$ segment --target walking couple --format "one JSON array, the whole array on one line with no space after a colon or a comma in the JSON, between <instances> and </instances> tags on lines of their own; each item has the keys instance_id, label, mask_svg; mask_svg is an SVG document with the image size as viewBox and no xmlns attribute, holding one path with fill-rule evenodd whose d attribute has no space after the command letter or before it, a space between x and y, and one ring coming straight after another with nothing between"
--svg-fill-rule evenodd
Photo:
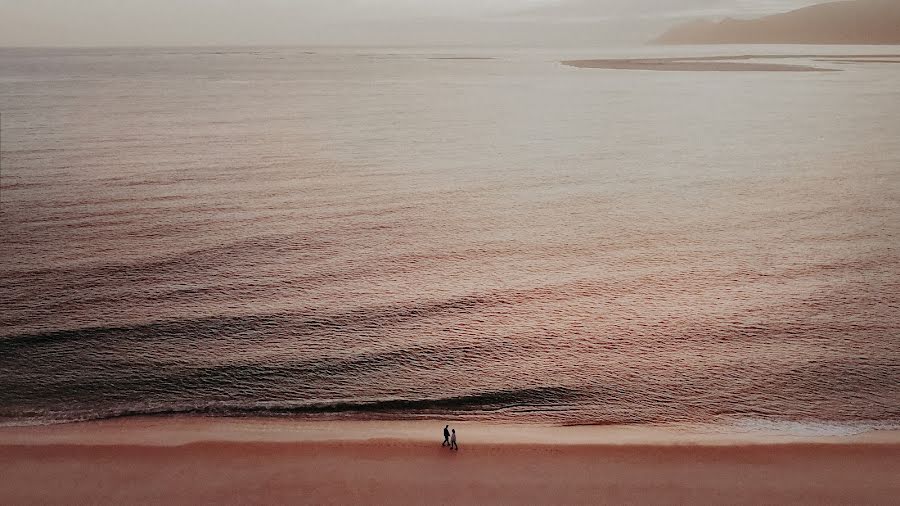
<instances>
[{"instance_id":1,"label":"walking couple","mask_svg":"<svg viewBox=\"0 0 900 506\"><path fill-rule=\"evenodd\" d=\"M452 430L452 435L448 425L446 425L443 431L444 437L444 441L441 446L449 446L451 450L458 450L456 434L455 429Z\"/></svg>"}]
</instances>

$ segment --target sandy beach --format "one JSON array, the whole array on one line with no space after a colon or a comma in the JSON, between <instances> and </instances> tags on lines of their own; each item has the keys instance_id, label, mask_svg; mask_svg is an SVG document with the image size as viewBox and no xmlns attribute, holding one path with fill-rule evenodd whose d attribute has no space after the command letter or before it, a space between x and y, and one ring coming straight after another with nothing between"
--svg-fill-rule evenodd
<instances>
[{"instance_id":1,"label":"sandy beach","mask_svg":"<svg viewBox=\"0 0 900 506\"><path fill-rule=\"evenodd\" d=\"M900 464L900 436L895 432L870 433L851 437L803 438L761 434L738 436L615 427L490 427L473 424L455 424L461 435L459 453L440 447L440 422L341 422L307 423L259 420L129 420L0 430L0 502L11 504L148 504L235 504L242 503L387 504L536 503L551 504L763 504L891 504L900 492L895 472ZM424 440L429 432L437 434L431 441ZM647 442L637 444L642 431ZM558 432L559 443L548 442Z\"/></svg>"}]
</instances>

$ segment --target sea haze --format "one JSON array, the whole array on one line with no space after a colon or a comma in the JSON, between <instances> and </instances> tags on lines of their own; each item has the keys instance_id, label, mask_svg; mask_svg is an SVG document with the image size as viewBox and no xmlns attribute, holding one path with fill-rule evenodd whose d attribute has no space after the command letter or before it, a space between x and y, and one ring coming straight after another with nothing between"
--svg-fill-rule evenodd
<instances>
[{"instance_id":1,"label":"sea haze","mask_svg":"<svg viewBox=\"0 0 900 506\"><path fill-rule=\"evenodd\" d=\"M708 423L747 426L897 426L900 418L900 64L783 59L840 72L657 72L568 67L559 62L595 58L755 54L761 49L722 47L552 51L499 49L248 48L0 51L2 146L0 277L0 422L30 424L138 414L288 415L309 417L394 418L432 417L571 424ZM900 54L900 49L769 47L766 54Z\"/></svg>"}]
</instances>

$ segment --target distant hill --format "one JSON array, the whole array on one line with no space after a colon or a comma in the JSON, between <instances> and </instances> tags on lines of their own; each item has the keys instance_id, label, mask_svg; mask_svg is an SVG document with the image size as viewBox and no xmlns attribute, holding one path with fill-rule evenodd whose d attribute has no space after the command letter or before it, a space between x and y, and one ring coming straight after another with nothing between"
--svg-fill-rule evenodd
<instances>
[{"instance_id":1,"label":"distant hill","mask_svg":"<svg viewBox=\"0 0 900 506\"><path fill-rule=\"evenodd\" d=\"M716 22L703 20L693 21L674 27L653 42L660 44L900 44L900 0L853 0L819 4L789 12L751 20L726 19Z\"/></svg>"}]
</instances>

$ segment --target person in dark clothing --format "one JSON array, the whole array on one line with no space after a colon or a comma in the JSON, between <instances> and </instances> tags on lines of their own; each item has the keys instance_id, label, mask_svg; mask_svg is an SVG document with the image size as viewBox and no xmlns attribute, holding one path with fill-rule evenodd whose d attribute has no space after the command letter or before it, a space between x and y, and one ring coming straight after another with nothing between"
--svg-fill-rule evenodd
<instances>
[{"instance_id":1,"label":"person in dark clothing","mask_svg":"<svg viewBox=\"0 0 900 506\"><path fill-rule=\"evenodd\" d=\"M444 442L442 443L442 447L445 446L450 446L450 436L449 425L446 425L444 429L443 428Z\"/></svg>"}]
</instances>

